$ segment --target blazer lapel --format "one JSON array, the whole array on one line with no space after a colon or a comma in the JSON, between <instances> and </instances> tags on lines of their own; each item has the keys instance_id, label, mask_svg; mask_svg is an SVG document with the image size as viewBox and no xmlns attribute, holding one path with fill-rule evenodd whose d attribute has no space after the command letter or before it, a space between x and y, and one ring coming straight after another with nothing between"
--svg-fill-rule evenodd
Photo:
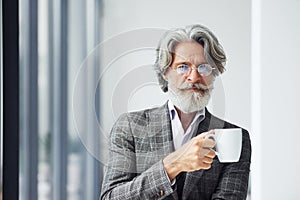
<instances>
[{"instance_id":1,"label":"blazer lapel","mask_svg":"<svg viewBox=\"0 0 300 200\"><path fill-rule=\"evenodd\" d=\"M198 129L193 135L193 137L200 134L204 132L206 132L213 129L220 129L224 128L224 121L217 118L212 115L211 114L207 109L206 107L205 110L205 117L203 121L199 124Z\"/></svg>"},{"instance_id":2,"label":"blazer lapel","mask_svg":"<svg viewBox=\"0 0 300 200\"><path fill-rule=\"evenodd\" d=\"M158 108L153 110L149 110L149 112L145 114L148 115L147 118L149 123L148 128L150 128L148 131L148 137L152 139L150 139L150 144L152 148L159 152L159 159L163 158L169 154L174 151L174 147L172 133L170 118L169 111L167 103L162 106Z\"/></svg>"},{"instance_id":3,"label":"blazer lapel","mask_svg":"<svg viewBox=\"0 0 300 200\"><path fill-rule=\"evenodd\" d=\"M148 131L151 133L156 135L149 135L149 137L152 137L153 142L151 142L151 145L155 145L155 149L159 149L159 152L158 159L162 159L171 153L175 150L173 142L172 130L171 125L170 116L168 107L167 103L158 109L152 110L148 113L149 127L151 127L155 129L155 131L151 130ZM170 197L166 198L169 199L178 200L178 196L176 192L173 192Z\"/></svg>"}]
</instances>

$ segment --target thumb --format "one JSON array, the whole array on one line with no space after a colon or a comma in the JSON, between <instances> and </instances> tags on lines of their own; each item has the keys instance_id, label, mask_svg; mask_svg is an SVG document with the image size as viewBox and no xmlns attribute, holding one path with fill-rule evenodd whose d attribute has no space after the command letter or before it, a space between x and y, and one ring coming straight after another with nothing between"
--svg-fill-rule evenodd
<instances>
[{"instance_id":1,"label":"thumb","mask_svg":"<svg viewBox=\"0 0 300 200\"><path fill-rule=\"evenodd\" d=\"M208 135L215 134L215 131L213 130L209 130L211 131L204 132L196 136L195 138L200 139L205 139Z\"/></svg>"}]
</instances>

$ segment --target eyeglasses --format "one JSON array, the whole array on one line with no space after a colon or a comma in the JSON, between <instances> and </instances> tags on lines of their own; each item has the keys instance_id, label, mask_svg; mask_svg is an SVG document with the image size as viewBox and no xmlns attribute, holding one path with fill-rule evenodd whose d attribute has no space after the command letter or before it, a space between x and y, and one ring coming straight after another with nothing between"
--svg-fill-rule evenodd
<instances>
[{"instance_id":1,"label":"eyeglasses","mask_svg":"<svg viewBox=\"0 0 300 200\"><path fill-rule=\"evenodd\" d=\"M216 69L216 68L211 67L209 64L200 64L199 66L195 67L184 64L181 64L179 65L174 69L178 72L176 73L186 76L190 74L192 70L193 69L197 69L198 73L202 76L209 76L212 72L212 71Z\"/></svg>"}]
</instances>

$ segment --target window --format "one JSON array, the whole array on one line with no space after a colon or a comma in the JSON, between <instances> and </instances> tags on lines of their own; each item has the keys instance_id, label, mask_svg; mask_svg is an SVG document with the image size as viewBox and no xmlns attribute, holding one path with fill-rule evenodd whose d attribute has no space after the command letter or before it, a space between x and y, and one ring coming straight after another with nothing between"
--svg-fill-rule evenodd
<instances>
[{"instance_id":1,"label":"window","mask_svg":"<svg viewBox=\"0 0 300 200\"><path fill-rule=\"evenodd\" d=\"M3 85L2 80L3 82L2 73L3 75L2 68L3 70L2 52L2 15L1 13L0 20L0 200L2 200L2 185L3 181L2 178L3 154L3 124L3 113L2 115L3 109ZM2 14L2 0L0 2L0 8Z\"/></svg>"},{"instance_id":2,"label":"window","mask_svg":"<svg viewBox=\"0 0 300 200\"><path fill-rule=\"evenodd\" d=\"M73 110L72 106L73 92L77 74L81 64L90 51L100 42L100 33L101 1L91 0L68 1L64 0L19 0L20 10L19 20L20 32L20 158L19 173L20 183L19 188L20 192L19 199L26 200L39 199L43 200L52 199L73 199L98 199L100 194L101 168L99 161L90 154L78 134L73 118ZM96 73L90 70L84 83L80 89L82 101L91 76ZM94 125L84 120L87 130ZM86 110L83 106L78 109ZM81 118L88 119L87 115ZM96 69L98 63L94 63Z\"/></svg>"}]
</instances>

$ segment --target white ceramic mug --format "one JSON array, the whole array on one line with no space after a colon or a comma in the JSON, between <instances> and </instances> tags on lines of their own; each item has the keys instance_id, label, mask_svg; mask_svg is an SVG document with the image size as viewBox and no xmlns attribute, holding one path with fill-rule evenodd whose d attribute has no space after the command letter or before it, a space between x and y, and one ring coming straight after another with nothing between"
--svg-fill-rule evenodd
<instances>
[{"instance_id":1,"label":"white ceramic mug","mask_svg":"<svg viewBox=\"0 0 300 200\"><path fill-rule=\"evenodd\" d=\"M214 139L216 143L216 153L220 162L238 162L240 157L242 146L242 129L240 128L231 128L227 129L215 129L215 134L210 134L206 137Z\"/></svg>"}]
</instances>

